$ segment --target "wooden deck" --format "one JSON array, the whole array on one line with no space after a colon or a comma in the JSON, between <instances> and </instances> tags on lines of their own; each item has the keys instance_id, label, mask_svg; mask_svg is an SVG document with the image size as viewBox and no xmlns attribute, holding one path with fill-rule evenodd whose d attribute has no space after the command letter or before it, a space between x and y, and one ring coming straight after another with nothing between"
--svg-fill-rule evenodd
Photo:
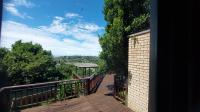
<instances>
[{"instance_id":1,"label":"wooden deck","mask_svg":"<svg viewBox=\"0 0 200 112\"><path fill-rule=\"evenodd\" d=\"M96 93L86 96L82 96L78 98L75 98L70 100L60 101L52 104L35 107L22 110L22 112L133 112L133 111L129 109L129 108L122 104L113 97L113 92L114 76L112 75L106 75L103 80Z\"/></svg>"}]
</instances>

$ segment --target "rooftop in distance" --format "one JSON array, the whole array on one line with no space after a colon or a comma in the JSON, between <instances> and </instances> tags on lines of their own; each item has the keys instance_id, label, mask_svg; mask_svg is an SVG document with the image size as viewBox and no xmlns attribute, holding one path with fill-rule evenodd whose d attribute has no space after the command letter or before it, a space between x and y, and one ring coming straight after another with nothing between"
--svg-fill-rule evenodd
<instances>
[{"instance_id":1,"label":"rooftop in distance","mask_svg":"<svg viewBox=\"0 0 200 112\"><path fill-rule=\"evenodd\" d=\"M74 63L74 65L80 68L94 68L98 67L98 65L93 63Z\"/></svg>"}]
</instances>

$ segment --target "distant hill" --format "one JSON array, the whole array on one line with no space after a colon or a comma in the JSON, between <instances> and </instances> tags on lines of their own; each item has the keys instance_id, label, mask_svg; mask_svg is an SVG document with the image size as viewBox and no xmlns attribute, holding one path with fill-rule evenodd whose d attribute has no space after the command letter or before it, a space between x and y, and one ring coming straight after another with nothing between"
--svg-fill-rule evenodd
<instances>
[{"instance_id":1,"label":"distant hill","mask_svg":"<svg viewBox=\"0 0 200 112\"><path fill-rule=\"evenodd\" d=\"M72 63L78 63L76 62L85 63L97 63L98 59L98 57L96 56L61 56L59 57L55 57L56 62L61 63L59 62Z\"/></svg>"}]
</instances>

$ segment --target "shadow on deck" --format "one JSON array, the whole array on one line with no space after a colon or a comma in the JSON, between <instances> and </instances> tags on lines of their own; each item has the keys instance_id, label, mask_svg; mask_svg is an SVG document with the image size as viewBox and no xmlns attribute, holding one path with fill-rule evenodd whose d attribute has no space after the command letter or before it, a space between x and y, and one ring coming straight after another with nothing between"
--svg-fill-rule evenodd
<instances>
[{"instance_id":1,"label":"shadow on deck","mask_svg":"<svg viewBox=\"0 0 200 112\"><path fill-rule=\"evenodd\" d=\"M22 112L133 112L133 111L129 109L129 108L122 104L113 97L114 78L114 76L112 75L106 75L103 80L98 89L96 92L96 93L88 95L89 96L81 96L81 97L68 100L60 101L47 105L40 106L26 109L22 110Z\"/></svg>"}]
</instances>

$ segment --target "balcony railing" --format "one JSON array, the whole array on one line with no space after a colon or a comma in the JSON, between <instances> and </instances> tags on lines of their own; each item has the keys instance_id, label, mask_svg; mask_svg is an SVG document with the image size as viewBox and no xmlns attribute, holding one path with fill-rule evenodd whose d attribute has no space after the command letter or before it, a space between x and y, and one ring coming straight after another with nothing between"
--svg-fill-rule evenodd
<instances>
[{"instance_id":1,"label":"balcony railing","mask_svg":"<svg viewBox=\"0 0 200 112\"><path fill-rule=\"evenodd\" d=\"M127 88L127 82L125 81L127 81L125 77L122 75L115 75L114 78L114 97L119 100L124 104L126 104L127 91L128 89L127 90L128 86Z\"/></svg>"},{"instance_id":2,"label":"balcony railing","mask_svg":"<svg viewBox=\"0 0 200 112\"><path fill-rule=\"evenodd\" d=\"M81 95L87 95L92 93L95 92L98 86L101 82L104 76L102 75L92 75L92 76L80 79L70 80L55 81L51 82L42 83L30 84L26 85L12 86L4 87L0 89L0 104L2 109L0 110L6 112L8 111L19 110L22 108L40 104L44 102L50 102L54 101L67 99L80 96Z\"/></svg>"}]
</instances>

